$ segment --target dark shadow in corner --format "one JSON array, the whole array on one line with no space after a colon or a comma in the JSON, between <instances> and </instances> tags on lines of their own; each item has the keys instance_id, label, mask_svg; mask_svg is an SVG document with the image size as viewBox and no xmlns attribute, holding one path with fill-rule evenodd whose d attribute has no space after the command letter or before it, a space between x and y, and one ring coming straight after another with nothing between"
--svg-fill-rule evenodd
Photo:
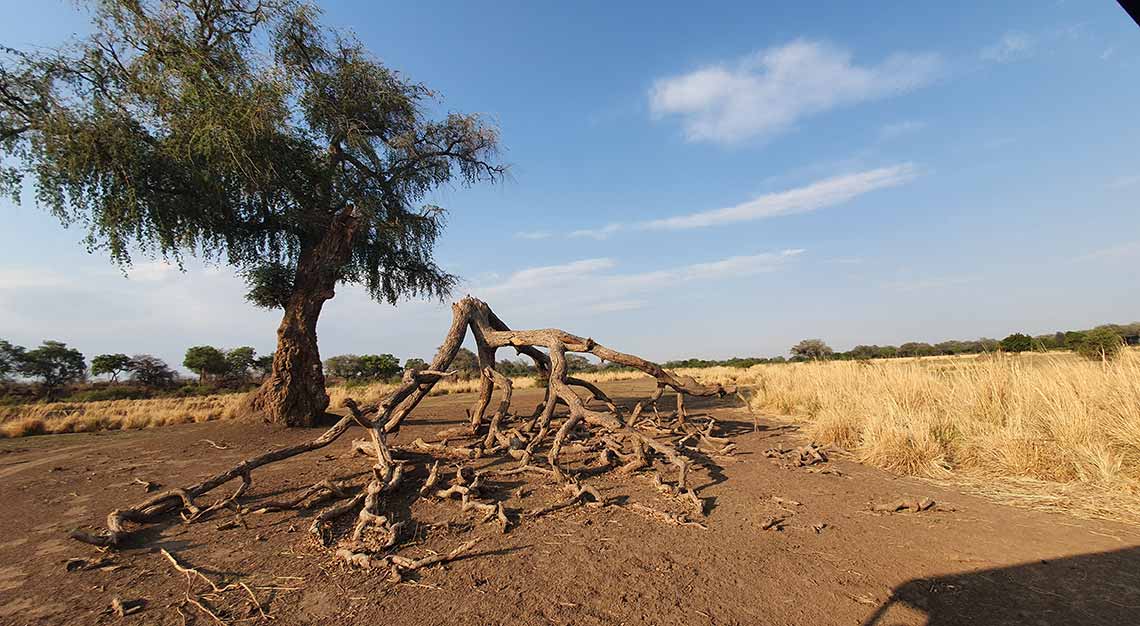
<instances>
[{"instance_id":1,"label":"dark shadow in corner","mask_svg":"<svg viewBox=\"0 0 1140 626\"><path fill-rule=\"evenodd\" d=\"M929 578L914 579L896 587L890 598L863 622L863 626L886 626L898 623L891 618L891 606L902 604L927 614L927 626L945 626L967 624L982 626L1022 624L1044 624L1119 625L1140 623L1140 547L1088 554Z\"/></svg>"}]
</instances>

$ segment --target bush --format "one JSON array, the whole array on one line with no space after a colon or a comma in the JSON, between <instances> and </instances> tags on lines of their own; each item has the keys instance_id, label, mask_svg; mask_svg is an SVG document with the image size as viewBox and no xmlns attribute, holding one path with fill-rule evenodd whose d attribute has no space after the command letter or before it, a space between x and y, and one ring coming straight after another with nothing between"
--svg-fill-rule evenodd
<instances>
[{"instance_id":1,"label":"bush","mask_svg":"<svg viewBox=\"0 0 1140 626\"><path fill-rule=\"evenodd\" d=\"M1001 351L1012 353L1018 353L1028 351L1032 349L1033 339L1029 336L1022 333L1014 333L1001 340L1000 345Z\"/></svg>"},{"instance_id":2,"label":"bush","mask_svg":"<svg viewBox=\"0 0 1140 626\"><path fill-rule=\"evenodd\" d=\"M1098 328L1086 333L1083 339L1076 347L1077 353L1087 358L1098 360L1112 360L1122 351L1123 343L1120 336L1108 328Z\"/></svg>"},{"instance_id":3,"label":"bush","mask_svg":"<svg viewBox=\"0 0 1140 626\"><path fill-rule=\"evenodd\" d=\"M63 400L70 402L85 402L100 401L146 399L152 396L147 390L136 387L126 386L111 386L107 387L80 391L69 395Z\"/></svg>"}]
</instances>

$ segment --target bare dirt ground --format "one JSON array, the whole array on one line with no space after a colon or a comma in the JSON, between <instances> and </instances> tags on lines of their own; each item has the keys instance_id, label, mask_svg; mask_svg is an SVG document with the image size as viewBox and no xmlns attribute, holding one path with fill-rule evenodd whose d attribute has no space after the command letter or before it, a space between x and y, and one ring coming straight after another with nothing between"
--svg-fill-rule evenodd
<instances>
[{"instance_id":1,"label":"bare dirt ground","mask_svg":"<svg viewBox=\"0 0 1140 626\"><path fill-rule=\"evenodd\" d=\"M614 506L570 509L521 523L505 535L449 502L408 499L389 503L397 516L418 521L417 544L403 550L413 556L445 552L473 536L482 539L468 558L421 571L413 583L392 584L383 572L352 570L306 532L316 510L245 515L246 527L223 529L232 512L188 526L176 518L143 531L129 548L112 554L104 568L67 572L67 558L100 556L95 548L67 539L69 529L98 525L110 509L139 500L146 494L135 478L172 486L189 483L253 455L320 434L232 421L137 431L35 437L0 442L0 624L217 624L184 600L188 581L157 550L163 548L218 580L247 583L272 621L246 603L246 611L224 616L233 624L745 624L1135 624L1140 614L1140 528L1006 507L909 478L900 478L832 456L825 465L784 467L764 451L805 444L793 426L764 420L754 433L750 415L726 401L709 401L691 409L712 414L740 448L735 458L700 458L694 481L708 501L707 529L673 526L638 514L625 505L640 503L664 510L671 506L648 480L602 475L589 479ZM329 447L256 471L248 498L291 495L325 477L363 476L369 461L350 455L355 430ZM473 395L456 395L425 400L394 444L405 443L463 422ZM560 500L558 487L513 477L500 494L516 514ZM889 514L871 511L872 505L926 496L938 503L932 510ZM650 381L605 384L612 397L627 405L650 394ZM121 618L107 611L114 597L144 602L142 611ZM515 406L527 414L539 399L539 389L515 394ZM425 476L413 474L403 490L412 493ZM762 529L772 518L784 519L776 528Z\"/></svg>"}]
</instances>

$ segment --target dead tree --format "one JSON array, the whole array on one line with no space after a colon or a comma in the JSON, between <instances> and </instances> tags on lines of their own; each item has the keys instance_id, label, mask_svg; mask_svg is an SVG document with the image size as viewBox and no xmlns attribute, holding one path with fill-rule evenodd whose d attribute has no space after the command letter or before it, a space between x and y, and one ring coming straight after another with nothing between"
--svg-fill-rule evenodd
<instances>
[{"instance_id":1,"label":"dead tree","mask_svg":"<svg viewBox=\"0 0 1140 626\"><path fill-rule=\"evenodd\" d=\"M447 559L416 560L398 555L404 525L384 514L384 497L401 487L412 457L442 459L460 463L450 486L443 487L438 459L432 466L426 482L418 489L421 496L442 501L458 501L464 511L475 510L505 531L512 524L501 503L487 499L481 490L489 479L506 475L537 474L564 484L568 498L525 515L530 519L579 504L602 505L600 493L564 467L561 458L571 438L580 436L579 450L594 450L600 468L612 466L624 475L647 471L660 491L692 506L695 514L703 515L701 500L688 479L691 452L709 450L730 454L732 446L712 432L716 424L710 420L704 427L687 423L682 396L721 397L736 393L735 388L701 384L691 378L674 375L653 363L558 329L512 330L479 299L467 297L453 305L453 322L429 369L406 372L400 385L376 405L361 407L351 400L344 402L349 413L315 440L258 455L193 485L162 491L133 506L111 511L102 532L72 531L71 537L93 545L116 547L130 540L133 525L152 523L176 511L189 523L226 508L245 514L301 507L306 499L319 495L336 501L316 516L310 531L323 546L338 545L337 555L351 565L389 567L393 576ZM242 503L255 469L332 444L355 424L367 429L368 439L355 441L355 449L373 458L372 474L366 484L354 487L324 479L290 502ZM474 339L483 377L469 423L460 439L470 440L466 445L451 445L455 439L393 446L387 442L439 381L452 375L447 370L470 330ZM594 384L567 375L567 352L592 354L604 360L642 371L655 379L657 387L646 403L639 403L627 413ZM511 415L512 382L495 368L497 350L508 347L532 359L547 384L545 397L529 416ZM666 388L678 393L676 417L670 426L641 418L646 405L655 409ZM509 455L519 461L513 468L478 473L468 461L494 455ZM238 489L206 507L196 501L215 489L239 479ZM348 533L334 537L332 521L355 512L357 520ZM676 470L671 481L653 464L660 459ZM503 393L499 404L488 417L495 388ZM462 546L446 558L458 558L467 548ZM590 395L586 401L574 389L581 388ZM559 405L567 409L565 416L555 416Z\"/></svg>"}]
</instances>

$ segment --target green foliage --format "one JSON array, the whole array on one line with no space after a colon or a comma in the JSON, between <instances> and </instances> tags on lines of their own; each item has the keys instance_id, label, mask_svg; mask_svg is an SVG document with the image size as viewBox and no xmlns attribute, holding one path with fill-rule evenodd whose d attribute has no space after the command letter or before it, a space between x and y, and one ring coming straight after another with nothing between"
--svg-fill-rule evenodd
<instances>
[{"instance_id":1,"label":"green foliage","mask_svg":"<svg viewBox=\"0 0 1140 626\"><path fill-rule=\"evenodd\" d=\"M117 353L115 354L104 354L95 356L92 360L91 365L91 372L93 376L110 375L111 382L116 382L119 375L129 370L131 361L130 357L124 354Z\"/></svg>"},{"instance_id":2,"label":"green foliage","mask_svg":"<svg viewBox=\"0 0 1140 626\"><path fill-rule=\"evenodd\" d=\"M12 344L5 340L0 340L0 381L4 381L8 380L19 371L19 366L25 351L23 347Z\"/></svg>"},{"instance_id":3,"label":"green foliage","mask_svg":"<svg viewBox=\"0 0 1140 626\"><path fill-rule=\"evenodd\" d=\"M256 358L254 348L248 346L244 346L229 350L225 353L226 369L225 375L233 379L238 382L245 382L248 378Z\"/></svg>"},{"instance_id":4,"label":"green foliage","mask_svg":"<svg viewBox=\"0 0 1140 626\"><path fill-rule=\"evenodd\" d=\"M900 345L897 351L897 355L901 357L915 357L930 356L936 354L935 348L928 343L920 342L908 342Z\"/></svg>"},{"instance_id":5,"label":"green foliage","mask_svg":"<svg viewBox=\"0 0 1140 626\"><path fill-rule=\"evenodd\" d=\"M1031 350L1033 347L1033 339L1028 335L1021 333L1014 333L1001 340L1000 345L1001 350L1005 352L1018 353Z\"/></svg>"},{"instance_id":6,"label":"green foliage","mask_svg":"<svg viewBox=\"0 0 1140 626\"><path fill-rule=\"evenodd\" d=\"M284 308L293 292L295 269L278 262L267 262L247 270L244 274L248 289L246 299L256 306L269 309Z\"/></svg>"},{"instance_id":7,"label":"green foliage","mask_svg":"<svg viewBox=\"0 0 1140 626\"><path fill-rule=\"evenodd\" d=\"M479 374L478 356L470 350L465 348L460 348L449 366L450 369L458 372L459 377L467 379L473 378Z\"/></svg>"},{"instance_id":8,"label":"green foliage","mask_svg":"<svg viewBox=\"0 0 1140 626\"><path fill-rule=\"evenodd\" d=\"M272 369L274 355L270 354L255 358L252 365L252 369L255 375L261 378L268 376Z\"/></svg>"},{"instance_id":9,"label":"green foliage","mask_svg":"<svg viewBox=\"0 0 1140 626\"><path fill-rule=\"evenodd\" d=\"M37 201L65 224L84 224L89 249L106 249L114 261L127 266L135 251L179 261L191 253L235 266L251 277L251 300L263 306L281 306L302 260L310 260L322 277L363 284L375 299L394 302L403 295L443 295L456 280L436 265L431 252L443 225L441 208L419 204L440 185L499 180L507 169L494 161L499 135L476 116L453 113L438 121L425 117L435 97L431 91L384 66L350 35L329 32L319 24L317 9L287 0L105 0L94 4L91 34L63 48L26 51L0 48L0 164L0 192L16 197L26 176L34 181ZM351 222L345 255L317 260L310 258L337 227Z\"/></svg>"},{"instance_id":10,"label":"green foliage","mask_svg":"<svg viewBox=\"0 0 1140 626\"><path fill-rule=\"evenodd\" d=\"M183 363L184 367L199 375L200 382L205 382L206 378L224 376L229 370L230 365L227 360L225 353L214 346L193 346L186 351Z\"/></svg>"},{"instance_id":11,"label":"green foliage","mask_svg":"<svg viewBox=\"0 0 1140 626\"><path fill-rule=\"evenodd\" d=\"M829 346L820 339L806 339L801 341L791 348L790 352L793 356L808 359L823 359L832 355L833 351Z\"/></svg>"},{"instance_id":12,"label":"green foliage","mask_svg":"<svg viewBox=\"0 0 1140 626\"><path fill-rule=\"evenodd\" d=\"M82 380L86 373L86 365L84 357L77 349L67 347L63 342L47 340L38 348L26 351L20 358L19 371L23 376L40 380L46 396L49 400L54 398L58 390L65 385Z\"/></svg>"},{"instance_id":13,"label":"green foliage","mask_svg":"<svg viewBox=\"0 0 1140 626\"><path fill-rule=\"evenodd\" d=\"M429 364L422 359L418 358L411 358L406 360L403 367L404 370L408 370L416 372L428 369Z\"/></svg>"},{"instance_id":14,"label":"green foliage","mask_svg":"<svg viewBox=\"0 0 1140 626\"><path fill-rule=\"evenodd\" d=\"M340 355L331 357L325 361L325 368L332 375L347 381L364 381L385 380L399 375L402 371L397 358L390 354L382 354L380 355Z\"/></svg>"},{"instance_id":15,"label":"green foliage","mask_svg":"<svg viewBox=\"0 0 1140 626\"><path fill-rule=\"evenodd\" d=\"M163 389L173 386L177 378L176 373L162 360L151 355L143 354L131 357L129 367L132 381L150 389Z\"/></svg>"},{"instance_id":16,"label":"green foliage","mask_svg":"<svg viewBox=\"0 0 1140 626\"><path fill-rule=\"evenodd\" d=\"M1085 331L1069 331L1065 333L1064 343L1066 347L1071 350L1078 351L1085 342L1088 333Z\"/></svg>"},{"instance_id":17,"label":"green foliage","mask_svg":"<svg viewBox=\"0 0 1140 626\"><path fill-rule=\"evenodd\" d=\"M1123 343L1120 335L1109 327L1098 327L1086 333L1081 343L1077 345L1076 352L1087 358L1101 360L1110 360L1116 357L1123 348Z\"/></svg>"}]
</instances>

